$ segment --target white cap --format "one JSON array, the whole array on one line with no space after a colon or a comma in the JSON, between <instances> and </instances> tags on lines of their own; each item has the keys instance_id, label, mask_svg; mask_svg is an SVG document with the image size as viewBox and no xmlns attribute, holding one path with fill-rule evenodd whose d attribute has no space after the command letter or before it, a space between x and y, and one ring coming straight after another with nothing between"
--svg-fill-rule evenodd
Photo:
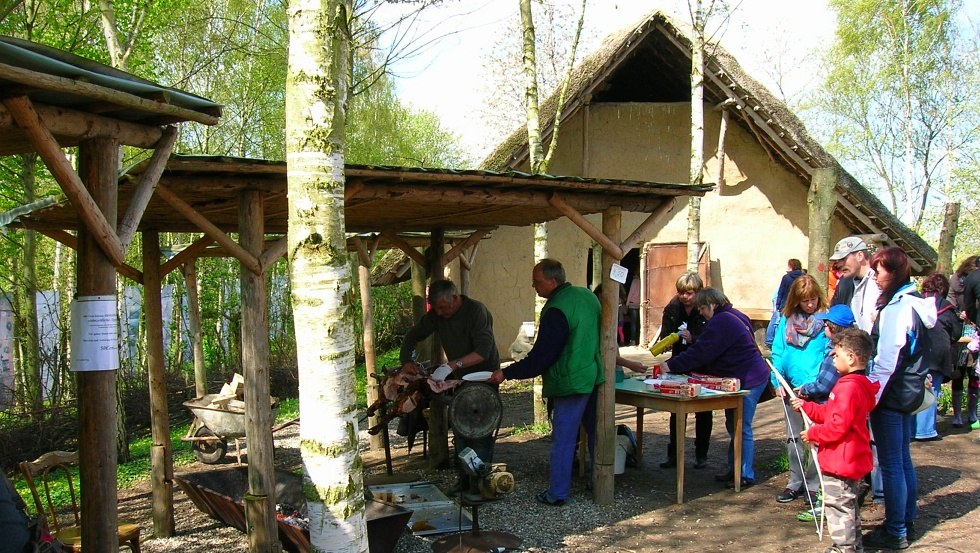
<instances>
[{"instance_id":1,"label":"white cap","mask_svg":"<svg viewBox=\"0 0 980 553\"><path fill-rule=\"evenodd\" d=\"M859 251L866 251L869 249L864 240L856 236L851 236L838 241L830 258L830 260L835 261L841 259L852 253Z\"/></svg>"}]
</instances>

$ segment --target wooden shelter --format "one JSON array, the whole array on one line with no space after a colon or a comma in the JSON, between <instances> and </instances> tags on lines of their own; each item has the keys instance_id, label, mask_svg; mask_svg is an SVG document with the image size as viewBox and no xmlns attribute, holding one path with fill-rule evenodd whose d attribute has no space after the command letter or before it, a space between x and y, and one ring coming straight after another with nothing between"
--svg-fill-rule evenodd
<instances>
[{"instance_id":1,"label":"wooden shelter","mask_svg":"<svg viewBox=\"0 0 980 553\"><path fill-rule=\"evenodd\" d=\"M121 145L155 149L145 180L138 185L144 197L155 183L156 171L169 156L177 131L173 124L190 121L215 125L220 114L220 106L208 100L156 84L94 62L46 46L0 36L0 156L37 152L73 205L76 234L69 239L77 249L77 305L100 306L88 312L78 309L82 323L74 326L73 336L84 336L93 341L103 340L115 320L116 268L121 266L143 209L139 198L124 211L117 211L116 190ZM87 364L86 370L78 373L79 430L82 526L81 534L86 550L101 553L117 550L116 427L116 370L119 360L98 354L81 342L73 350L73 370ZM151 410L159 424L153 425L151 454L154 470L153 509L156 535L170 535L173 531L171 450L165 396L151 397ZM163 386L162 350L148 353L151 388ZM77 170L61 148L77 145ZM154 301L148 296L147 307L160 309L159 289ZM113 315L95 323L99 311ZM162 328L148 326L149 336ZM107 326L101 331L93 330L99 322Z\"/></svg>"}]
</instances>

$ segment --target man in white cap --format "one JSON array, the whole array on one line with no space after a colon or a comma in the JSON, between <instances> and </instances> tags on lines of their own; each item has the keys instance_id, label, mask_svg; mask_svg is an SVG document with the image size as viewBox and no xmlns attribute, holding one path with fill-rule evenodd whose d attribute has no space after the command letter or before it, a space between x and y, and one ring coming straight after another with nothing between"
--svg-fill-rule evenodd
<instances>
[{"instance_id":1,"label":"man in white cap","mask_svg":"<svg viewBox=\"0 0 980 553\"><path fill-rule=\"evenodd\" d=\"M843 260L842 273L842 278L853 278L854 288L851 297L837 300L841 303L845 303L850 306L855 318L857 327L870 333L873 325L876 312L876 303L880 294L880 290L875 280L875 272L870 266L870 254L868 246L864 240L856 236L850 236L838 241L830 258L832 261Z\"/></svg>"},{"instance_id":2,"label":"man in white cap","mask_svg":"<svg viewBox=\"0 0 980 553\"><path fill-rule=\"evenodd\" d=\"M847 279L853 280L853 287L846 284L838 290L844 293L852 289L850 297L835 294L832 304L842 303L850 306L857 327L870 334L877 314L876 304L881 292L875 279L875 272L870 266L871 255L867 244L861 237L850 236L838 241L830 257L831 261L842 260L841 282ZM883 502L884 494L876 447L872 440L874 467L871 474L871 486L872 498L875 503Z\"/></svg>"}]
</instances>

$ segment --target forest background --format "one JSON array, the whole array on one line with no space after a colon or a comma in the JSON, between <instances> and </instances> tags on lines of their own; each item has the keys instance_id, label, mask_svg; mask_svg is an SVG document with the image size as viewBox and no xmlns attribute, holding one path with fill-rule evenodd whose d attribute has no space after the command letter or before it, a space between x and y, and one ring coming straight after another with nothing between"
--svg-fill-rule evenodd
<instances>
[{"instance_id":1,"label":"forest background","mask_svg":"<svg viewBox=\"0 0 980 553\"><path fill-rule=\"evenodd\" d=\"M828 7L838 15L834 39L823 48L794 51L791 37L776 35L755 61L764 73L755 75L804 120L811 133L901 219L936 245L945 203L958 202L962 211L952 260L980 252L977 184L980 177L978 30L961 2L950 0L828 0ZM155 0L0 0L0 34L31 40L120 68L144 78L203 96L225 106L220 123L213 127L182 125L176 152L281 160L285 158L286 4L282 2ZM413 106L399 96L396 78L400 62L435 55L465 24L439 11L483 2L386 2L358 0L356 6L345 153L348 163L459 168L474 168L482 154L446 128L432 108ZM12 408L0 420L0 467L54 448L71 448L77 435L72 373L68 369L68 303L73 296L73 252L33 232L9 229L0 236L0 290L10 301L16 329L11 358L16 385ZM198 261L197 274L204 325L205 363L212 388L240 369L237 261L205 257ZM524 123L519 16L515 0L511 17L478 59L485 88L482 107L471 115L484 136L502 138ZM271 270L270 328L273 395L295 398L297 381L296 354L285 261ZM568 56L569 39L578 17L578 1L535 1L540 87L545 96L557 87ZM0 158L0 212L59 193L57 185L35 155ZM146 372L143 351L123 359L119 381L121 462L128 457L126 436L145 432L148 425ZM171 413L182 414L179 402L193 392L193 367L184 330L184 280L174 273L165 282L173 287L168 373L173 394ZM376 345L382 351L395 347L411 319L410 289L402 285L374 288ZM58 345L39 348L36 293L57 290ZM711 37L741 58L742 51L725 43L744 1L724 3L709 26ZM609 28L589 26L590 10L613 10L617 2L594 0L586 6L583 50L595 49ZM805 87L791 91L786 80L805 58L812 68ZM164 252L177 252L197 237L185 234L162 234ZM636 2L669 11L684 23L683 2ZM123 167L139 162L146 152L125 150ZM353 282L350 303L359 309L357 282ZM126 262L139 267L138 253ZM42 375L41 367L51 367L50 378ZM120 295L129 283L119 278Z\"/></svg>"}]
</instances>

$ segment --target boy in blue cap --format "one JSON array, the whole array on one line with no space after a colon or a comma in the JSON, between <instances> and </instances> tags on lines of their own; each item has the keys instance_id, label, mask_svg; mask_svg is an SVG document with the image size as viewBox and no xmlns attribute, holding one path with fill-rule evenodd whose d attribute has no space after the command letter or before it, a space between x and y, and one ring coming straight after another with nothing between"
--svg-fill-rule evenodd
<instances>
[{"instance_id":1,"label":"boy in blue cap","mask_svg":"<svg viewBox=\"0 0 980 553\"><path fill-rule=\"evenodd\" d=\"M831 391L841 375L834 366L833 341L834 335L845 329L854 327L856 322L851 309L847 304L839 304L831 307L828 311L814 314L815 319L824 321L824 332L830 340L828 344L828 351L821 363L817 376L813 381L803 385L797 391L798 396L802 399L818 403L824 403L828 400ZM798 513L796 518L803 522L809 522L814 520L821 510L821 501L819 497L814 497L816 491L812 491L810 504L812 508Z\"/></svg>"}]
</instances>

